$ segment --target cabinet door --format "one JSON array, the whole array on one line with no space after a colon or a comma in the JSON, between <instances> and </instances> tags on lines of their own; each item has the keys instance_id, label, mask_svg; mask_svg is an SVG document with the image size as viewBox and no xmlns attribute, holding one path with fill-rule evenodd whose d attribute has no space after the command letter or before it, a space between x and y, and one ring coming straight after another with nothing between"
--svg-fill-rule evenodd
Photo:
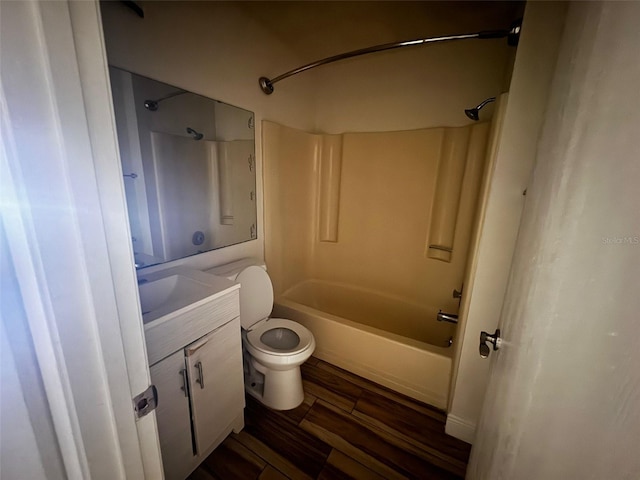
<instances>
[{"instance_id":1,"label":"cabinet door","mask_svg":"<svg viewBox=\"0 0 640 480\"><path fill-rule=\"evenodd\" d=\"M191 424L188 393L184 390L187 386L185 376L185 353L181 350L150 367L150 373L153 384L156 386L158 394L158 404L156 412L160 443L165 475L166 480L182 480L190 473L194 460L194 455L192 443Z\"/></svg>"},{"instance_id":2,"label":"cabinet door","mask_svg":"<svg viewBox=\"0 0 640 480\"><path fill-rule=\"evenodd\" d=\"M236 318L185 348L189 373L189 380L192 403L193 428L197 453L204 454L242 411L244 407L244 392L241 341L239 318Z\"/></svg>"}]
</instances>

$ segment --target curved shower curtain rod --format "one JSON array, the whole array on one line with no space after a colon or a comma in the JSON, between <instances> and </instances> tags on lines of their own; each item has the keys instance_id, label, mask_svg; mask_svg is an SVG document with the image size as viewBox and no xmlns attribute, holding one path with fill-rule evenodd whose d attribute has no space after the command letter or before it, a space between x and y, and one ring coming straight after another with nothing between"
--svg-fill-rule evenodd
<instances>
[{"instance_id":1,"label":"curved shower curtain rod","mask_svg":"<svg viewBox=\"0 0 640 480\"><path fill-rule=\"evenodd\" d=\"M340 54L322 59L300 67L280 75L272 79L265 77L260 77L259 84L263 92L268 95L272 94L274 90L274 84L289 77L320 66L353 57L381 51L411 46L421 45L448 41L472 39L490 39L507 37L509 45L515 46L518 42L521 28L521 20L516 20L509 29L503 30L482 31L474 33L425 38L377 45Z\"/></svg>"}]
</instances>

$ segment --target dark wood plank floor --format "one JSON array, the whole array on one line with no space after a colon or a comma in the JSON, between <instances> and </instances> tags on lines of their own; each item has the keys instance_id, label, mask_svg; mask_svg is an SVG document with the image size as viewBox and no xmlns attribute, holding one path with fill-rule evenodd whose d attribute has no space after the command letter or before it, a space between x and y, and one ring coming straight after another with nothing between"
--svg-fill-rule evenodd
<instances>
[{"instance_id":1,"label":"dark wood plank floor","mask_svg":"<svg viewBox=\"0 0 640 480\"><path fill-rule=\"evenodd\" d=\"M306 397L303 404L294 410L283 412L271 410L248 396L245 412L245 429L239 434L231 434L201 465L191 476L190 480L239 480L318 479L329 480L354 479L459 479L464 477L471 445L444 434L445 414L441 411L397 393L313 357L301 367Z\"/></svg>"}]
</instances>

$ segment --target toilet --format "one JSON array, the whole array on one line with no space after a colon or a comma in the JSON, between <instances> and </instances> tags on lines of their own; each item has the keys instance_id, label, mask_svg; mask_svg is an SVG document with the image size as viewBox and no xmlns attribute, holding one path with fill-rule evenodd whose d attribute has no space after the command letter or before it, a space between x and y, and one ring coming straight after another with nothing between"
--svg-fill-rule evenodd
<instances>
[{"instance_id":1,"label":"toilet","mask_svg":"<svg viewBox=\"0 0 640 480\"><path fill-rule=\"evenodd\" d=\"M304 398L300 367L312 354L315 348L315 340L312 333L305 327L291 320L279 318L270 318L274 298L272 284L265 265L254 259L246 259L211 269L206 272L240 283L240 318L242 329L243 356L245 389L248 393L267 406L277 410L287 410L295 408L303 402Z\"/></svg>"}]
</instances>

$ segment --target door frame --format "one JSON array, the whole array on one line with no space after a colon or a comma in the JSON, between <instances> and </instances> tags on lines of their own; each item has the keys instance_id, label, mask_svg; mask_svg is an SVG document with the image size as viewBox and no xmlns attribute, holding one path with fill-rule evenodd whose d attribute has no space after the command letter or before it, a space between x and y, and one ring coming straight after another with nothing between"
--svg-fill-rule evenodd
<instances>
[{"instance_id":1,"label":"door frame","mask_svg":"<svg viewBox=\"0 0 640 480\"><path fill-rule=\"evenodd\" d=\"M554 2L529 2L525 9L522 29L507 98L500 98L496 106L492 133L495 137L488 153L485 185L481 196L477 230L473 239L465 280L465 290L461 304L458 336L455 342L454 362L446 427L446 433L469 443L473 443L489 376L489 362L480 358L478 351L480 331L493 332L502 311L526 197L526 192L534 166L539 136L542 128L552 80L558 56L558 47L564 27L567 4Z\"/></svg>"}]
</instances>

